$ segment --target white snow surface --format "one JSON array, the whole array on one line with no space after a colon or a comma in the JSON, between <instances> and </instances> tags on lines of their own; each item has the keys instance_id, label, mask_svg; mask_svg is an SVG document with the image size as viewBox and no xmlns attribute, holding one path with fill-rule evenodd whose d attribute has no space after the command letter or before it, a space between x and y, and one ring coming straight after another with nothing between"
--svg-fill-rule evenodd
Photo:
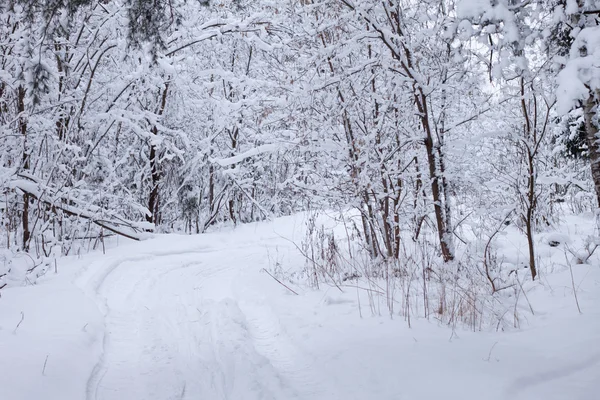
<instances>
[{"instance_id":1,"label":"white snow surface","mask_svg":"<svg viewBox=\"0 0 600 400\"><path fill-rule=\"evenodd\" d=\"M366 294L352 290L342 293L335 288L319 291L293 286L300 295L294 295L261 270L278 262L287 269L304 263L292 242L301 240L302 215L196 236L163 235L144 242L126 242L106 253L58 260L58 273L51 272L34 285L4 289L0 301L0 400L57 400L278 399L405 399L409 400L430 399L592 400L600 398L600 269L597 264L572 266L582 314L577 313L569 271L543 272L541 282L528 285L528 298L534 310L520 328L510 332L453 330L432 320L414 319L410 328L402 317L374 316L366 310ZM548 247L546 252L562 251Z\"/></svg>"}]
</instances>

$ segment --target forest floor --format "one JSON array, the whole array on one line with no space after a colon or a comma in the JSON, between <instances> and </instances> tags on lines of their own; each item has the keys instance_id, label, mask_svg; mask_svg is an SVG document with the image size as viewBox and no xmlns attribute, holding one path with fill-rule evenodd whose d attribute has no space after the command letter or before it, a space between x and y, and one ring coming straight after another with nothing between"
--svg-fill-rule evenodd
<instances>
[{"instance_id":1,"label":"forest floor","mask_svg":"<svg viewBox=\"0 0 600 400\"><path fill-rule=\"evenodd\" d=\"M105 252L58 259L58 274L51 270L34 284L4 289L0 301L0 400L166 400L170 399L239 400L427 399L594 400L600 398L600 270L596 257L587 264L572 266L572 271L547 261L539 282L527 284L527 299L534 313L523 312L520 328L501 332L491 329L475 332L457 326L454 330L432 319L412 318L410 329L406 320L369 306L367 295L359 290L342 291L330 287L314 290L293 285L296 296L263 271L277 265L285 269L301 268L304 262L294 243L302 241L303 215L195 236L164 235L142 242L121 242ZM568 230L579 224L577 235L583 236L592 224L582 218L569 220ZM542 263L560 255L563 250L541 249ZM578 312L573 293L573 281L582 313ZM510 249L513 254L524 251L520 244Z\"/></svg>"}]
</instances>

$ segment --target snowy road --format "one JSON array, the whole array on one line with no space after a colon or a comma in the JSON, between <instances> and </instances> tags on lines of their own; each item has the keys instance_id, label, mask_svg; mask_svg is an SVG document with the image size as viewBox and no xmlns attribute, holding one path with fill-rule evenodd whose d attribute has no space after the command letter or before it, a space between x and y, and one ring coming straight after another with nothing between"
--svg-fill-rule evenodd
<instances>
[{"instance_id":1,"label":"snowy road","mask_svg":"<svg viewBox=\"0 0 600 400\"><path fill-rule=\"evenodd\" d=\"M80 278L79 284L91 290L104 308L106 327L102 355L87 384L87 400L148 399L302 399L331 398L312 371L311 363L303 358L283 331L276 316L270 311L268 305L244 278L247 266L255 266L264 261L265 253L254 246L155 253L114 260L106 260L88 270L93 272Z\"/></svg>"}]
</instances>

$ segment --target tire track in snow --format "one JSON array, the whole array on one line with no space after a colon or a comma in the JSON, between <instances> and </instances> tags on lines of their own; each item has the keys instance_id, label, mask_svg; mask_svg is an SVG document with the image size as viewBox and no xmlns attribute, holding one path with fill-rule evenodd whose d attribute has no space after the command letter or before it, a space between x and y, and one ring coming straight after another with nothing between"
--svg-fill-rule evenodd
<instances>
[{"instance_id":1,"label":"tire track in snow","mask_svg":"<svg viewBox=\"0 0 600 400\"><path fill-rule=\"evenodd\" d=\"M279 371L288 384L295 389L295 396L300 399L314 400L319 399L330 399L335 398L335 391L331 390L325 382L317 375L315 361L311 359L300 351L286 333L278 318L271 307L261 294L251 290L247 285L238 290L238 297L244 298L239 300L239 305L248 323L248 330L258 352L268 359L273 366Z\"/></svg>"},{"instance_id":2,"label":"tire track in snow","mask_svg":"<svg viewBox=\"0 0 600 400\"><path fill-rule=\"evenodd\" d=\"M77 280L78 285L86 291L90 297L94 298L105 317L105 330L102 347L102 353L88 381L86 393L87 399L92 400L103 398L99 394L102 383L109 369L109 355L116 345L118 351L126 352L128 343L134 343L139 340L133 333L152 329L147 327L143 329L135 326L122 327L128 325L124 322L134 314L133 309L126 316L118 315L107 302L127 293L127 299L119 299L130 301L132 296L140 287L153 281L153 273L140 274L131 278L129 283L133 285L128 288L119 287L119 291L114 289L104 293L107 282L120 270L127 264L149 262L176 257L197 257L201 254L208 253L217 250L209 249L198 250L169 252L161 251L153 253L102 260L91 265ZM184 263L184 265L157 269L164 275L177 270L191 268L199 264ZM207 269L201 273L195 273L195 278L212 274L226 269L217 267L216 269ZM135 385L135 381L123 384L123 386ZM146 349L145 353L151 353L153 349ZM124 344L115 343L115 338ZM147 297L147 290L141 297ZM114 398L123 398L122 394ZM182 394L187 391L182 389Z\"/></svg>"},{"instance_id":3,"label":"tire track in snow","mask_svg":"<svg viewBox=\"0 0 600 400\"><path fill-rule=\"evenodd\" d=\"M220 368L222 379L221 383L223 399L267 400L291 399L296 398L293 390L286 385L280 373L270 361L270 360L259 353L255 347L253 339L248 330L248 323L236 301L231 298L225 298L205 308L210 327L214 354Z\"/></svg>"},{"instance_id":4,"label":"tire track in snow","mask_svg":"<svg viewBox=\"0 0 600 400\"><path fill-rule=\"evenodd\" d=\"M234 269L239 261L259 254L244 251L245 247L224 250L206 249L198 251L157 252L111 259L93 263L78 279L78 284L92 297L96 299L105 316L106 329L103 341L103 353L88 380L86 396L88 400L145 399L242 399L271 400L298 398L296 391L286 387L286 382L297 388L298 379L290 380L289 364L281 374L278 369L286 364L282 359L270 360L265 340L256 340L258 319L248 320L236 301L227 296L235 276ZM262 331L266 336L273 330L267 327Z\"/></svg>"}]
</instances>

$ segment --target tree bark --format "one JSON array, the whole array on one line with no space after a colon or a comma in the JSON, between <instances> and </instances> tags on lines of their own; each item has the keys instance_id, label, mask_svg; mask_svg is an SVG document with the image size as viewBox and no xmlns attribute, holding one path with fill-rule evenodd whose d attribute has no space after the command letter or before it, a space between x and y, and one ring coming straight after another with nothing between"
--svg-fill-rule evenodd
<instances>
[{"instance_id":1,"label":"tree bark","mask_svg":"<svg viewBox=\"0 0 600 400\"><path fill-rule=\"evenodd\" d=\"M440 189L441 185L439 171L437 166L436 153L434 146L433 137L428 117L427 99L420 89L420 96L415 96L416 103L421 116L421 121L425 134L425 144L431 184L431 190L433 199L436 222L438 229L438 234L443 258L445 262L452 261L454 258L453 252L449 242L451 233L450 228L447 224L445 213L447 199L442 198L443 193Z\"/></svg>"},{"instance_id":2,"label":"tree bark","mask_svg":"<svg viewBox=\"0 0 600 400\"><path fill-rule=\"evenodd\" d=\"M533 281L537 275L535 255L535 246L533 237L535 225L536 199L536 194L535 190L536 184L536 170L535 149L537 146L537 134L536 130L537 122L537 112L534 102L533 118L530 117L525 97L525 80L522 76L520 80L521 109L524 119L524 136L523 145L527 159L528 176L527 177L527 198L525 204L526 210L525 221L529 255L529 267ZM532 128L532 118L534 126Z\"/></svg>"},{"instance_id":3,"label":"tree bark","mask_svg":"<svg viewBox=\"0 0 600 400\"><path fill-rule=\"evenodd\" d=\"M534 233L534 215L536 207L535 178L535 162L534 157L527 148L528 164L528 185L526 218L525 220L529 254L529 264L532 280L535 280L537 273L535 254L535 245L533 237Z\"/></svg>"},{"instance_id":4,"label":"tree bark","mask_svg":"<svg viewBox=\"0 0 600 400\"><path fill-rule=\"evenodd\" d=\"M157 152L156 145L152 144L150 146L150 152L149 159L150 157L151 179L151 189L148 204L148 208L151 214L146 216L147 221L156 224L158 223L158 216L159 212L158 208L159 200L159 188L160 176L157 157ZM155 126L153 129L153 133L155 136L158 135L158 130Z\"/></svg>"},{"instance_id":5,"label":"tree bark","mask_svg":"<svg viewBox=\"0 0 600 400\"><path fill-rule=\"evenodd\" d=\"M586 101L584 108L584 113L586 136L587 145L588 145L592 177L596 193L597 202L597 206L600 207L600 145L598 142L598 134L599 130L596 120L595 122L598 106L591 92L590 95ZM597 97L600 97L600 93L597 93Z\"/></svg>"},{"instance_id":6,"label":"tree bark","mask_svg":"<svg viewBox=\"0 0 600 400\"><path fill-rule=\"evenodd\" d=\"M148 204L148 208L151 214L146 217L147 221L155 224L156 225L160 223L159 201L160 168L158 158L158 151L157 147L154 143L150 143L150 153L149 157L151 173L151 185L152 183ZM166 101L169 87L169 83L167 82L162 93L160 105L157 113L158 117L163 115L166 105ZM155 125L152 129L152 133L156 136L158 136L158 127Z\"/></svg>"},{"instance_id":7,"label":"tree bark","mask_svg":"<svg viewBox=\"0 0 600 400\"><path fill-rule=\"evenodd\" d=\"M448 231L445 221L444 213L445 205L442 205L443 202L439 188L439 177L436 170L436 163L432 137L428 135L425 139L425 143L431 182L431 188L434 205L434 209L439 238L444 261L447 262L453 260L454 256L447 241Z\"/></svg>"},{"instance_id":8,"label":"tree bark","mask_svg":"<svg viewBox=\"0 0 600 400\"><path fill-rule=\"evenodd\" d=\"M17 109L19 116L19 131L23 139L22 169L27 172L30 168L30 159L27 147L27 120L24 114L25 110L25 99L26 89L22 86L17 87ZM30 195L24 191L23 198L23 209L21 217L22 229L22 248L25 252L29 250L29 244L31 236L31 233L29 229L29 207Z\"/></svg>"}]
</instances>

